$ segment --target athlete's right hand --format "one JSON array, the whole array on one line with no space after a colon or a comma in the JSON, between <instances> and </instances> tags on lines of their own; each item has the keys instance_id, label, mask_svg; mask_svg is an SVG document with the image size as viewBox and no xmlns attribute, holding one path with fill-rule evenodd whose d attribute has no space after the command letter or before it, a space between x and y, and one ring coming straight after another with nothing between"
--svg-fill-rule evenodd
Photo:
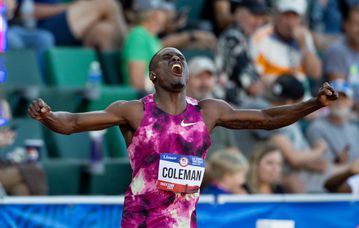
<instances>
[{"instance_id":1,"label":"athlete's right hand","mask_svg":"<svg viewBox=\"0 0 359 228\"><path fill-rule=\"evenodd\" d=\"M33 100L28 109L28 113L33 119L40 120L45 119L47 116L51 111L51 109L42 99L38 98L39 99Z\"/></svg>"}]
</instances>

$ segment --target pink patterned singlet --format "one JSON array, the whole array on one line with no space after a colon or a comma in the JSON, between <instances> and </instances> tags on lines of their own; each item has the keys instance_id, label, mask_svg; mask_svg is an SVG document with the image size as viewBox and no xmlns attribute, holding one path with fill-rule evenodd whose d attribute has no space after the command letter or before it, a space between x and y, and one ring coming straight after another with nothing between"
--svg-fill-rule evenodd
<instances>
[{"instance_id":1,"label":"pink patterned singlet","mask_svg":"<svg viewBox=\"0 0 359 228\"><path fill-rule=\"evenodd\" d=\"M199 197L199 192L195 193L175 193L171 191L158 190L157 183L159 169L160 155L165 154L186 155L199 157L205 159L206 154L211 142L209 134L201 115L200 108L197 101L188 97L186 98L187 104L186 110L182 113L178 115L172 115L165 112L158 108L155 104L153 95L148 95L142 99L144 106L144 116L139 127L133 137L132 142L128 148L128 154L133 172L132 181L126 193L121 226L125 228L144 227L196 227L196 207Z\"/></svg>"}]
</instances>

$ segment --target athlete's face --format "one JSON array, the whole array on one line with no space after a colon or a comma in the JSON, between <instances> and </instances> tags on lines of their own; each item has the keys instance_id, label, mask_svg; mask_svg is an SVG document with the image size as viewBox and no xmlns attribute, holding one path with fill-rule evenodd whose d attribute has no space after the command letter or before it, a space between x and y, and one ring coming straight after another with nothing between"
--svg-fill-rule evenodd
<instances>
[{"instance_id":1,"label":"athlete's face","mask_svg":"<svg viewBox=\"0 0 359 228\"><path fill-rule=\"evenodd\" d=\"M180 51L174 48L164 48L157 54L156 61L156 66L150 76L154 83L163 88L169 91L174 92L180 92L184 90L187 84L189 76L188 66L184 56Z\"/></svg>"}]
</instances>

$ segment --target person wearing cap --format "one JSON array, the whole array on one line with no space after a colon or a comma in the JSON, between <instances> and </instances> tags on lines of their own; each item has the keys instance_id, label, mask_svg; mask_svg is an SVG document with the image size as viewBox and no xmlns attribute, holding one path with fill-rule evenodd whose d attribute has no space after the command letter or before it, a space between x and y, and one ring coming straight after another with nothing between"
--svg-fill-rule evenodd
<instances>
[{"instance_id":1,"label":"person wearing cap","mask_svg":"<svg viewBox=\"0 0 359 228\"><path fill-rule=\"evenodd\" d=\"M308 29L302 24L304 16L306 12L307 4L306 0L277 0L276 8L273 19L273 23L257 31L251 41L251 54L264 82L269 85L279 76L283 74L291 74L305 81L307 76L316 79L320 79L322 72L321 62L316 53L312 36Z\"/></svg>"},{"instance_id":2,"label":"person wearing cap","mask_svg":"<svg viewBox=\"0 0 359 228\"><path fill-rule=\"evenodd\" d=\"M238 104L248 96L256 97L261 95L263 88L261 81L259 79L259 75L249 54L248 45L248 39L259 27L265 24L268 11L266 4L258 0L240 0L236 1L233 1L234 15L234 23L230 28L221 34L218 44L216 60L220 69L232 83L227 88L229 91L227 96L230 102ZM243 90L243 94L239 92Z\"/></svg>"},{"instance_id":3,"label":"person wearing cap","mask_svg":"<svg viewBox=\"0 0 359 228\"><path fill-rule=\"evenodd\" d=\"M335 164L339 166L344 166L353 161L359 157L359 128L357 124L352 121L353 113L352 114L353 100L353 92L349 84L342 80L336 80L330 84L339 92L339 97L337 101L332 102L329 106L329 114L325 117L315 120L309 127L307 131L307 135L310 142L320 139L326 141L328 148L328 153L325 154L325 159L334 165Z\"/></svg>"},{"instance_id":4,"label":"person wearing cap","mask_svg":"<svg viewBox=\"0 0 359 228\"><path fill-rule=\"evenodd\" d=\"M216 76L216 70L215 65L213 61L207 57L201 56L197 56L190 60L188 65L189 69L190 75L188 83L187 92L188 96L192 97L198 100L209 99L219 97L215 94ZM233 130L217 127L211 134L212 140L212 144L209 149L207 157L211 157L216 151L227 148L233 148L237 147L237 145Z\"/></svg>"},{"instance_id":5,"label":"person wearing cap","mask_svg":"<svg viewBox=\"0 0 359 228\"><path fill-rule=\"evenodd\" d=\"M327 80L334 80L338 79L347 80L351 85L354 92L354 100L359 107L359 38L359 0L357 3L349 7L348 8L348 13L344 15L344 22L343 26L345 34L341 37L335 42L325 51L324 56L324 72Z\"/></svg>"},{"instance_id":6,"label":"person wearing cap","mask_svg":"<svg viewBox=\"0 0 359 228\"><path fill-rule=\"evenodd\" d=\"M132 28L132 29L127 35L123 47L121 62L124 81L139 90L148 93L153 91L153 86L148 76L148 66L153 55L163 47L170 47L183 48L194 43L200 43L205 45L201 48L209 48L215 46L215 38L210 32L196 31L187 31L166 36L161 39L157 36L166 29L169 11L174 11L175 7L173 3L162 0L134 0L134 8L138 16L138 25Z\"/></svg>"},{"instance_id":7,"label":"person wearing cap","mask_svg":"<svg viewBox=\"0 0 359 228\"><path fill-rule=\"evenodd\" d=\"M190 74L188 86L187 91L189 96L198 99L196 100L201 100L210 98L214 98L213 90L215 86L216 80L216 72L215 65L213 61L207 57L197 56L190 60L188 65Z\"/></svg>"},{"instance_id":8,"label":"person wearing cap","mask_svg":"<svg viewBox=\"0 0 359 228\"><path fill-rule=\"evenodd\" d=\"M326 143L322 140L319 139L313 142L313 146L310 146L301 129L299 123L295 123L286 127L270 132L269 142L276 146L281 152L285 161L283 170L284 174L283 183L286 190L290 193L299 193L322 192L324 191L323 186L324 181L329 175L329 171L327 168L327 163L323 156L326 151L327 147ZM304 88L301 82L292 75L282 75L277 78L266 96L272 106L289 105L301 101L304 95Z\"/></svg>"}]
</instances>

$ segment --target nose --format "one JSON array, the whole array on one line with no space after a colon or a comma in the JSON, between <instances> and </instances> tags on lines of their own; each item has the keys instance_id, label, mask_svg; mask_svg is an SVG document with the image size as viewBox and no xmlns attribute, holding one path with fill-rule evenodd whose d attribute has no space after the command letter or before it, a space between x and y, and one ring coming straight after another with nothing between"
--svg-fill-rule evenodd
<instances>
[{"instance_id":1,"label":"nose","mask_svg":"<svg viewBox=\"0 0 359 228\"><path fill-rule=\"evenodd\" d=\"M177 55L173 55L175 56L172 56L171 60L174 61L180 61L180 59Z\"/></svg>"}]
</instances>

